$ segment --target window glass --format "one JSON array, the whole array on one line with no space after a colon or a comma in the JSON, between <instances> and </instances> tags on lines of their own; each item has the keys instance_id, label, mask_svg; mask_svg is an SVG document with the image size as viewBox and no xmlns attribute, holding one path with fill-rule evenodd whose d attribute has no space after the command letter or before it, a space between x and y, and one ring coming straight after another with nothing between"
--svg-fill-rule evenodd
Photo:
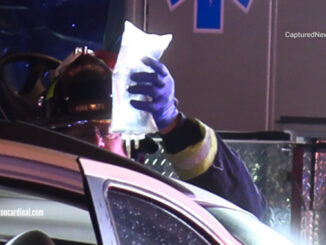
<instances>
[{"instance_id":1,"label":"window glass","mask_svg":"<svg viewBox=\"0 0 326 245\"><path fill-rule=\"evenodd\" d=\"M18 61L6 65L3 70L4 72L4 77L6 77L8 85L10 86L13 91L19 91L23 88L23 84L18 82L21 81L26 81L28 77L30 68L30 64L28 62Z\"/></svg>"},{"instance_id":2,"label":"window glass","mask_svg":"<svg viewBox=\"0 0 326 245\"><path fill-rule=\"evenodd\" d=\"M92 50L104 50L117 53L120 47L121 37L123 30L125 1L95 0L0 0L0 57L17 52L40 53L63 60L78 47L82 47L86 46ZM42 70L40 67L33 67L28 63L20 62L16 62L1 68L5 70L0 79L5 80L11 90L18 92L29 82L34 82L33 75ZM50 81L49 77L46 73L42 82L45 88L49 85ZM37 104L33 101L33 105ZM29 101L33 100L28 98Z\"/></svg>"},{"instance_id":3,"label":"window glass","mask_svg":"<svg viewBox=\"0 0 326 245\"><path fill-rule=\"evenodd\" d=\"M152 202L126 193L111 189L108 190L108 198L115 225L121 244L148 245L156 244L175 245L179 244L192 245L210 244L202 235L191 226L171 212Z\"/></svg>"},{"instance_id":4,"label":"window glass","mask_svg":"<svg viewBox=\"0 0 326 245\"><path fill-rule=\"evenodd\" d=\"M212 208L207 208L208 211L213 214L216 219L236 238L244 244L246 245L267 244L271 244L271 240L275 244L292 244L292 243L264 224L259 222L257 218L253 216L243 212L231 209L225 208L219 208L216 207Z\"/></svg>"},{"instance_id":5,"label":"window glass","mask_svg":"<svg viewBox=\"0 0 326 245\"><path fill-rule=\"evenodd\" d=\"M119 45L120 37L122 30L124 12L123 1L95 0L31 0L27 1L23 0L2 0L0 4L0 56L16 51L23 51L43 53L57 58L62 60L78 46L87 46L91 49L96 50L104 49L109 51L118 49L112 45Z\"/></svg>"},{"instance_id":6,"label":"window glass","mask_svg":"<svg viewBox=\"0 0 326 245\"><path fill-rule=\"evenodd\" d=\"M38 196L15 189L0 186L0 240L5 241L23 232L34 230L38 230L48 235L51 239L55 240L76 242L86 244L96 244L96 240L90 216L88 211L69 205L60 202L38 197Z\"/></svg>"}]
</instances>

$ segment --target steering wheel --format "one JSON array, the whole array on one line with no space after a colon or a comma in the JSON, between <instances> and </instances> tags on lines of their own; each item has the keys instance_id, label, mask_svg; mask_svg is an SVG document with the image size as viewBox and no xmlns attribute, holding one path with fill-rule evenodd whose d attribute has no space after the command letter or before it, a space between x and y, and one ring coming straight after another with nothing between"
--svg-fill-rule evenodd
<instances>
[{"instance_id":1,"label":"steering wheel","mask_svg":"<svg viewBox=\"0 0 326 245\"><path fill-rule=\"evenodd\" d=\"M44 116L40 106L38 106L38 101L43 92L47 89L43 83L48 71L56 69L62 62L55 58L44 54L25 52L16 52L3 56L0 60L0 115L2 115L3 119L12 120L34 121ZM20 81L14 81L20 84L19 88L14 88L13 83L13 77L19 77L23 73L25 74L24 78L19 78ZM24 71L22 69L22 63L23 65Z\"/></svg>"},{"instance_id":2,"label":"steering wheel","mask_svg":"<svg viewBox=\"0 0 326 245\"><path fill-rule=\"evenodd\" d=\"M32 245L36 244L41 245L55 245L54 241L46 234L43 232L36 230L30 230L32 231L27 231L17 235L7 242L5 245Z\"/></svg>"}]
</instances>

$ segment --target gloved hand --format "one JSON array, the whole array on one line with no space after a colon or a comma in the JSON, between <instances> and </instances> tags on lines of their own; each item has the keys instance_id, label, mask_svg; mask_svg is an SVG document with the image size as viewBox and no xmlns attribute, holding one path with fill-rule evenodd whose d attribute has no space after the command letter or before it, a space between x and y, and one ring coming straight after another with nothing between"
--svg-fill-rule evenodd
<instances>
[{"instance_id":1,"label":"gloved hand","mask_svg":"<svg viewBox=\"0 0 326 245\"><path fill-rule=\"evenodd\" d=\"M167 68L163 64L156 60L148 57L144 57L142 61L144 64L152 68L155 72L139 72L131 74L130 79L136 82L136 85L130 86L127 91L133 94L141 94L147 96L149 96L153 99L150 101L143 101L131 100L130 102L133 107L137 109L147 111L152 113L155 122L159 130L163 129L170 125L178 114L178 110L176 107L175 103L174 80L170 74Z\"/></svg>"}]
</instances>

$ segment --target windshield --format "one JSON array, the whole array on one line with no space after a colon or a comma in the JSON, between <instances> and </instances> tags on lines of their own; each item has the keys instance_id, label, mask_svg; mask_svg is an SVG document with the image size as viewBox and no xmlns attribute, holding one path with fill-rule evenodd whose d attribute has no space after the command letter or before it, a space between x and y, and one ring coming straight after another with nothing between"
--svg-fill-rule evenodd
<instances>
[{"instance_id":1,"label":"windshield","mask_svg":"<svg viewBox=\"0 0 326 245\"><path fill-rule=\"evenodd\" d=\"M260 222L258 220L255 216L248 214L244 212L232 209L219 207L212 207L206 208L231 234L241 242L247 245L279 245L292 244L292 243L267 226Z\"/></svg>"},{"instance_id":2,"label":"windshield","mask_svg":"<svg viewBox=\"0 0 326 245\"><path fill-rule=\"evenodd\" d=\"M88 46L88 48L95 50L100 50L117 51L119 47L120 37L122 32L124 9L124 1L94 0L31 0L27 1L21 0L2 0L0 4L0 23L1 47L0 56L16 51L24 51L42 53L55 57L62 60L77 46Z\"/></svg>"}]
</instances>

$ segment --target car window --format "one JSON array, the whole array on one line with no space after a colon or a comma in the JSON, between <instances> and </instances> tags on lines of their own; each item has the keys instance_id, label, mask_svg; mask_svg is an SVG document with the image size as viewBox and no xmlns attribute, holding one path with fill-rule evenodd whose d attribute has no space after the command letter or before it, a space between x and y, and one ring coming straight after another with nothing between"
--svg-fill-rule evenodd
<instances>
[{"instance_id":1,"label":"car window","mask_svg":"<svg viewBox=\"0 0 326 245\"><path fill-rule=\"evenodd\" d=\"M245 212L228 208L216 207L207 208L207 210L213 214L222 225L235 237L241 242L246 245L269 244L279 244L277 245L286 244L292 244L292 243L264 224L258 221L258 219L254 216Z\"/></svg>"},{"instance_id":2,"label":"car window","mask_svg":"<svg viewBox=\"0 0 326 245\"><path fill-rule=\"evenodd\" d=\"M6 241L23 232L37 230L46 234L55 241L55 244L96 244L96 240L91 220L88 211L70 205L40 197L30 193L26 194L25 190L14 189L0 186L0 241Z\"/></svg>"},{"instance_id":3,"label":"car window","mask_svg":"<svg viewBox=\"0 0 326 245\"><path fill-rule=\"evenodd\" d=\"M0 35L2 42L2 49L0 49L0 56L16 51L26 51L42 53L61 59L65 58L77 46L87 46L94 50L102 49L109 50L116 50L119 46L120 36L122 32L123 16L124 16L123 1L95 0L60 0L56 1L50 0L31 0L27 1L21 0L2 0L0 4Z\"/></svg>"},{"instance_id":4,"label":"car window","mask_svg":"<svg viewBox=\"0 0 326 245\"><path fill-rule=\"evenodd\" d=\"M192 244L205 245L210 244L206 238L204 237L189 224L185 221L164 207L160 206L149 200L132 195L132 194L109 188L107 195L110 208L114 221L116 231L119 237L121 244L140 244L144 245L159 244L171 244L175 245L180 244Z\"/></svg>"}]
</instances>

